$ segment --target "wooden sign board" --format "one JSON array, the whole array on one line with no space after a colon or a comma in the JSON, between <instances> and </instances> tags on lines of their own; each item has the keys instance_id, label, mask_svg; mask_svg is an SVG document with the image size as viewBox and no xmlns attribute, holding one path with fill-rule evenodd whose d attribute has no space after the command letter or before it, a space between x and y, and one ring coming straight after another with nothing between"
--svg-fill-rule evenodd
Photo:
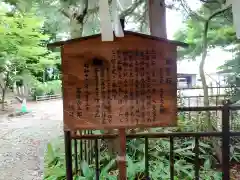
<instances>
[{"instance_id":1,"label":"wooden sign board","mask_svg":"<svg viewBox=\"0 0 240 180\"><path fill-rule=\"evenodd\" d=\"M76 40L63 44L62 49L63 92L64 116L64 120L65 130L96 129L114 129L125 128L148 127L158 127L175 126L177 123L177 71L176 63L177 49L177 44L169 41L155 38L145 35L130 32L125 34L125 38L117 38L112 42L102 42L100 36L95 36L79 40Z\"/></svg>"}]
</instances>

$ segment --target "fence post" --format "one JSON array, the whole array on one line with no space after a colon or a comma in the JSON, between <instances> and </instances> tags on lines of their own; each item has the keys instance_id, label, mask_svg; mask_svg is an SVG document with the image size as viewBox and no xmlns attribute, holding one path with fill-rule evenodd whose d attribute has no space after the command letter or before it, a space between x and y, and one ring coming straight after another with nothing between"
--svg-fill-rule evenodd
<instances>
[{"instance_id":1,"label":"fence post","mask_svg":"<svg viewBox=\"0 0 240 180\"><path fill-rule=\"evenodd\" d=\"M72 153L71 138L71 132L69 131L64 131L65 143L65 151L66 167L66 180L73 180L72 164Z\"/></svg>"},{"instance_id":2,"label":"fence post","mask_svg":"<svg viewBox=\"0 0 240 180\"><path fill-rule=\"evenodd\" d=\"M230 146L230 123L229 125L230 117L229 103L228 101L224 101L222 112L222 166L223 176L223 180L229 180L230 178L230 162L229 164L230 149L229 144Z\"/></svg>"}]
</instances>

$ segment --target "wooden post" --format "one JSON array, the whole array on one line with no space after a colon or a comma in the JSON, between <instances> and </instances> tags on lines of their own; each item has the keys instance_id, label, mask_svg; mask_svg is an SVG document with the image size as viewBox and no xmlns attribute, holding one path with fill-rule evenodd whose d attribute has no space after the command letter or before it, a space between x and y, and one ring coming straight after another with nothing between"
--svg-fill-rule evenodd
<instances>
[{"instance_id":1,"label":"wooden post","mask_svg":"<svg viewBox=\"0 0 240 180\"><path fill-rule=\"evenodd\" d=\"M127 176L126 159L126 132L124 128L123 129L119 129L119 135L120 145L120 149L118 153L118 157L117 161L118 159L119 175L119 180L127 180ZM120 22L123 30L124 32L125 24L125 19L123 18L121 20L120 18Z\"/></svg>"},{"instance_id":2,"label":"wooden post","mask_svg":"<svg viewBox=\"0 0 240 180\"><path fill-rule=\"evenodd\" d=\"M123 129L119 129L119 133L120 145L120 153L119 151L117 162L118 160L119 174L119 180L127 180L126 165L126 133L124 127Z\"/></svg>"}]
</instances>

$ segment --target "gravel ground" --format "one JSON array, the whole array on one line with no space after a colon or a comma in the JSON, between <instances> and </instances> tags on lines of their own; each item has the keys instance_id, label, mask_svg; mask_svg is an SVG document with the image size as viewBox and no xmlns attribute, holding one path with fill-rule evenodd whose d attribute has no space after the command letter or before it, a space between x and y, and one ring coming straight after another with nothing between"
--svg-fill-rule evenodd
<instances>
[{"instance_id":1,"label":"gravel ground","mask_svg":"<svg viewBox=\"0 0 240 180\"><path fill-rule=\"evenodd\" d=\"M62 135L62 100L54 100L52 101L48 101L35 103L35 102L28 103L28 108L30 111L30 113L17 117L8 117L9 112L7 112L0 114L0 127L1 131L0 136L0 180L43 180L43 172L44 150L48 142L53 139ZM15 109L16 107L8 109Z\"/></svg>"}]
</instances>

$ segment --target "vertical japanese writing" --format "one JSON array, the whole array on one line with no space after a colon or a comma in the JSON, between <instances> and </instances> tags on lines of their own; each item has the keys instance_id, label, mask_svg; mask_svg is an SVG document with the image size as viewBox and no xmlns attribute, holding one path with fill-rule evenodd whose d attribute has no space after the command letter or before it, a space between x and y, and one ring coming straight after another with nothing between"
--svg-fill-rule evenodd
<instances>
[{"instance_id":1,"label":"vertical japanese writing","mask_svg":"<svg viewBox=\"0 0 240 180\"><path fill-rule=\"evenodd\" d=\"M128 77L128 67L129 59L128 55L129 55L128 51L122 51L123 61L123 65L124 69L123 74L124 79L127 79Z\"/></svg>"},{"instance_id":2,"label":"vertical japanese writing","mask_svg":"<svg viewBox=\"0 0 240 180\"><path fill-rule=\"evenodd\" d=\"M124 105L125 103L126 107L129 107L127 106L128 100L129 97L128 96L129 91L128 93L128 82L126 77L124 80L124 95L123 100L124 98ZM125 112L125 121L128 122L128 118L129 112L128 114L128 109L124 108L126 109Z\"/></svg>"},{"instance_id":3,"label":"vertical japanese writing","mask_svg":"<svg viewBox=\"0 0 240 180\"><path fill-rule=\"evenodd\" d=\"M82 116L81 100L81 88L76 88L76 95L77 109L77 118L81 118Z\"/></svg>"},{"instance_id":4,"label":"vertical japanese writing","mask_svg":"<svg viewBox=\"0 0 240 180\"><path fill-rule=\"evenodd\" d=\"M72 103L68 104L69 113L68 111L70 117L74 117L74 107L73 103Z\"/></svg>"},{"instance_id":5,"label":"vertical japanese writing","mask_svg":"<svg viewBox=\"0 0 240 180\"><path fill-rule=\"evenodd\" d=\"M117 95L118 105L120 105L120 106L119 115L118 113L120 120L120 122L123 122L124 120L123 103L122 95L123 91L122 88L123 76L124 78L123 74L124 70L123 68L123 64L124 60L123 62L122 52L121 50L117 50L117 59L118 59L117 63L117 67L118 73L117 72L118 77L117 77L118 79L116 83Z\"/></svg>"},{"instance_id":6,"label":"vertical japanese writing","mask_svg":"<svg viewBox=\"0 0 240 180\"><path fill-rule=\"evenodd\" d=\"M111 106L111 100L112 96L110 95L112 95L111 88L110 73L108 72L110 72L109 68L105 69L107 70L106 75L107 73L107 111L108 109L107 114L107 118L110 125L112 121Z\"/></svg>"},{"instance_id":7,"label":"vertical japanese writing","mask_svg":"<svg viewBox=\"0 0 240 180\"><path fill-rule=\"evenodd\" d=\"M100 70L99 68L95 68L95 94L96 92L95 97L95 105L96 103L95 112L95 118L100 118L100 108L101 110L100 100L101 96L100 98Z\"/></svg>"},{"instance_id":8,"label":"vertical japanese writing","mask_svg":"<svg viewBox=\"0 0 240 180\"><path fill-rule=\"evenodd\" d=\"M130 72L129 65L129 51L123 51L123 55L124 63L123 61L124 73L123 72L124 79L123 77L124 81L124 92L123 97L125 106L128 107L129 107L129 79L129 70ZM130 113L129 112L129 108L124 108L125 110L125 122L128 122L129 120Z\"/></svg>"},{"instance_id":9,"label":"vertical japanese writing","mask_svg":"<svg viewBox=\"0 0 240 180\"><path fill-rule=\"evenodd\" d=\"M84 85L85 93L84 91L85 101L85 107L86 109L84 110L88 111L89 109L89 101L88 96L89 98L89 92L88 87L89 89L88 85L89 71L89 66L88 64L84 64L84 77L85 77L84 81Z\"/></svg>"},{"instance_id":10,"label":"vertical japanese writing","mask_svg":"<svg viewBox=\"0 0 240 180\"><path fill-rule=\"evenodd\" d=\"M164 81L163 74L164 76L163 72L163 68L159 68L159 83L162 84L164 83Z\"/></svg>"},{"instance_id":11,"label":"vertical japanese writing","mask_svg":"<svg viewBox=\"0 0 240 180\"><path fill-rule=\"evenodd\" d=\"M124 70L123 67L122 54L120 50L118 50L117 53L118 60L117 65L118 70L118 86L116 86L118 94L118 104L121 105L123 104L123 99L122 101L121 95L123 91L121 85L119 85L120 84L122 84L123 76L124 78L123 74ZM121 115L122 117L122 114Z\"/></svg>"},{"instance_id":12,"label":"vertical japanese writing","mask_svg":"<svg viewBox=\"0 0 240 180\"><path fill-rule=\"evenodd\" d=\"M67 64L70 72L63 75L64 93L64 114L67 119L79 119L74 128L84 129L102 129L119 128L124 127L128 128L156 126L161 126L173 125L174 114L178 109L174 106L176 99L175 95L177 77L175 57L168 49L176 51L174 45L165 45L161 42L156 46L156 41L151 44L150 40L146 43L147 47L140 44L133 47L125 43L130 39L126 39L124 46L119 42L114 42L112 46L103 44L101 48L88 54L81 52L81 63L78 58L72 58L71 63L64 60L63 64ZM72 124L67 124L67 127L72 128ZM141 42L137 40L133 42Z\"/></svg>"},{"instance_id":13,"label":"vertical japanese writing","mask_svg":"<svg viewBox=\"0 0 240 180\"><path fill-rule=\"evenodd\" d=\"M146 70L145 65L145 55L144 51L141 51L140 54L140 81L141 98L141 108L140 106L141 112L141 122L143 123L145 120L145 107L146 91L145 93L146 89L146 85L145 78L146 73L145 70Z\"/></svg>"},{"instance_id":14,"label":"vertical japanese writing","mask_svg":"<svg viewBox=\"0 0 240 180\"><path fill-rule=\"evenodd\" d=\"M115 99L117 98L117 65L116 56L116 52L114 49L112 52L112 57L111 61L112 71L111 76L112 74L112 98Z\"/></svg>"},{"instance_id":15,"label":"vertical japanese writing","mask_svg":"<svg viewBox=\"0 0 240 180\"><path fill-rule=\"evenodd\" d=\"M133 122L137 124L139 123L140 115L140 108L139 110L140 104L140 79L139 81L140 74L140 70L139 63L140 65L139 60L140 62L139 56L139 52L140 54L139 50L136 50L135 53L135 90L136 88L135 95L136 100L135 109L135 122Z\"/></svg>"},{"instance_id":16,"label":"vertical japanese writing","mask_svg":"<svg viewBox=\"0 0 240 180\"><path fill-rule=\"evenodd\" d=\"M160 90L160 113L164 113L164 92L162 88Z\"/></svg>"},{"instance_id":17,"label":"vertical japanese writing","mask_svg":"<svg viewBox=\"0 0 240 180\"><path fill-rule=\"evenodd\" d=\"M129 110L129 122L133 121L134 117L134 90L135 90L134 85L135 85L134 80L135 80L134 77L133 67L134 67L133 61L134 59L133 52L131 51L129 51L129 97L130 101Z\"/></svg>"},{"instance_id":18,"label":"vertical japanese writing","mask_svg":"<svg viewBox=\"0 0 240 180\"><path fill-rule=\"evenodd\" d=\"M151 96L152 92L151 87L152 89L151 83L152 85L151 81L152 77L151 79L151 71L150 66L151 64L149 54L148 48L145 53L146 55L146 60L145 64L146 68L146 88L147 86L146 93L146 111L145 115L146 119L147 122L151 122L151 100L152 102Z\"/></svg>"},{"instance_id":19,"label":"vertical japanese writing","mask_svg":"<svg viewBox=\"0 0 240 180\"><path fill-rule=\"evenodd\" d=\"M171 70L172 60L169 58L167 58L165 62L165 66L166 80L166 84L172 84Z\"/></svg>"},{"instance_id":20,"label":"vertical japanese writing","mask_svg":"<svg viewBox=\"0 0 240 180\"><path fill-rule=\"evenodd\" d=\"M107 104L108 104L106 96L107 95L106 90L105 74L105 70L101 71L101 87L100 85L101 89L101 95L102 111L102 118L103 124L106 124L107 112Z\"/></svg>"},{"instance_id":21,"label":"vertical japanese writing","mask_svg":"<svg viewBox=\"0 0 240 180\"><path fill-rule=\"evenodd\" d=\"M155 122L156 120L156 105L154 103L152 106L152 121Z\"/></svg>"},{"instance_id":22,"label":"vertical japanese writing","mask_svg":"<svg viewBox=\"0 0 240 180\"><path fill-rule=\"evenodd\" d=\"M148 52L150 52L151 61L151 65L154 66L156 65L156 50L154 49L152 49Z\"/></svg>"},{"instance_id":23,"label":"vertical japanese writing","mask_svg":"<svg viewBox=\"0 0 240 180\"><path fill-rule=\"evenodd\" d=\"M148 52L150 52L151 65L152 73L152 78L151 76L152 80L153 87L152 90L153 96L154 98L152 100L152 121L155 122L156 120L156 114L157 116L156 111L157 113L156 108L156 101L155 97L156 98L155 94L156 90L155 88L157 83L156 70L155 65L156 67L156 51L153 49L152 49Z\"/></svg>"}]
</instances>

